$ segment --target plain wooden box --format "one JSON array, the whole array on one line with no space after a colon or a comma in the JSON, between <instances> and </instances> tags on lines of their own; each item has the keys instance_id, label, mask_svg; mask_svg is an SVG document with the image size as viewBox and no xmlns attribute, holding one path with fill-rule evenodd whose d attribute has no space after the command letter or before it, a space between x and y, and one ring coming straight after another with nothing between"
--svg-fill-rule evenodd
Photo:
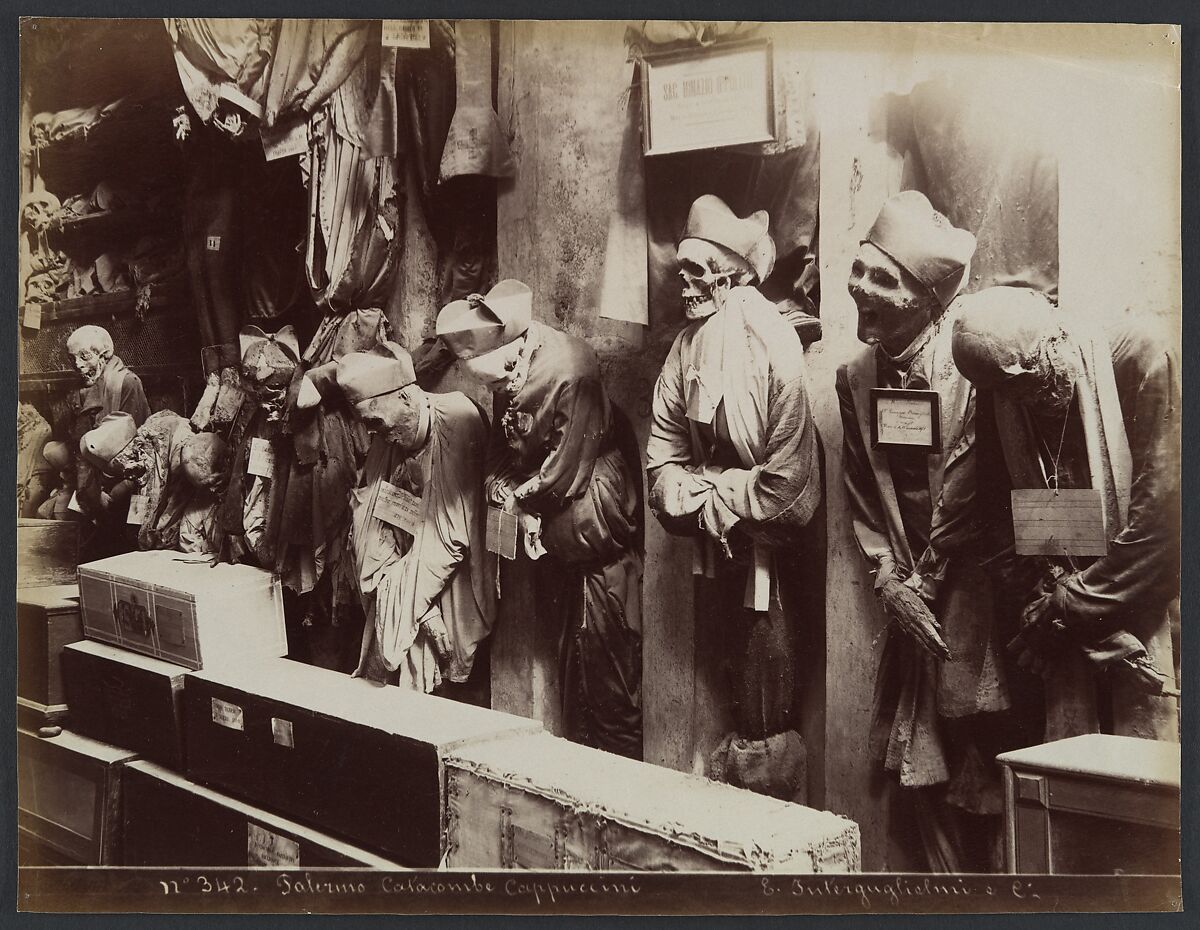
<instances>
[{"instance_id":1,"label":"plain wooden box","mask_svg":"<svg viewBox=\"0 0 1200 930\"><path fill-rule=\"evenodd\" d=\"M17 697L19 711L24 722L35 728L48 723L59 723L66 717L68 707L61 666L61 654L65 646L83 638L77 585L73 583L38 587L17 587Z\"/></svg>"},{"instance_id":2,"label":"plain wooden box","mask_svg":"<svg viewBox=\"0 0 1200 930\"><path fill-rule=\"evenodd\" d=\"M129 553L87 563L78 568L84 633L86 637L195 669L211 664L284 656L287 650L280 580L274 574L248 565L212 564L212 557L162 550Z\"/></svg>"},{"instance_id":3,"label":"plain wooden box","mask_svg":"<svg viewBox=\"0 0 1200 930\"><path fill-rule=\"evenodd\" d=\"M190 672L184 694L188 778L414 867L437 868L442 854L445 755L457 746L540 729L537 722L446 699L353 678L337 672L282 659Z\"/></svg>"},{"instance_id":4,"label":"plain wooden box","mask_svg":"<svg viewBox=\"0 0 1200 930\"><path fill-rule=\"evenodd\" d=\"M33 518L17 518L17 587L30 587L73 584L77 581L79 527L72 521L45 520Z\"/></svg>"},{"instance_id":5,"label":"plain wooden box","mask_svg":"<svg viewBox=\"0 0 1200 930\"><path fill-rule=\"evenodd\" d=\"M184 744L182 696L187 668L102 643L85 640L68 645L63 651L62 663L73 731L92 738L124 746L139 753L145 758L180 771L184 769Z\"/></svg>"},{"instance_id":6,"label":"plain wooden box","mask_svg":"<svg viewBox=\"0 0 1200 930\"><path fill-rule=\"evenodd\" d=\"M1004 772L1007 864L1010 872L1060 874L1177 874L1180 870L1180 744L1105 734L1087 734L998 755Z\"/></svg>"},{"instance_id":7,"label":"plain wooden box","mask_svg":"<svg viewBox=\"0 0 1200 930\"><path fill-rule=\"evenodd\" d=\"M125 768L124 841L124 865L147 867L235 867L258 866L319 868L340 867L399 869L396 864L327 835L192 782L171 771L147 761L130 762Z\"/></svg>"},{"instance_id":8,"label":"plain wooden box","mask_svg":"<svg viewBox=\"0 0 1200 930\"><path fill-rule=\"evenodd\" d=\"M121 823L122 777L125 763L136 760L136 753L66 731L52 738L42 738L29 731L19 729L17 741L18 763L18 832L34 844L43 845L69 862L82 865L121 865Z\"/></svg>"},{"instance_id":9,"label":"plain wooden box","mask_svg":"<svg viewBox=\"0 0 1200 930\"><path fill-rule=\"evenodd\" d=\"M842 817L569 742L540 732L462 746L447 754L447 865L452 868L506 868L582 870L710 871L818 873L855 872L862 868L858 825Z\"/></svg>"}]
</instances>

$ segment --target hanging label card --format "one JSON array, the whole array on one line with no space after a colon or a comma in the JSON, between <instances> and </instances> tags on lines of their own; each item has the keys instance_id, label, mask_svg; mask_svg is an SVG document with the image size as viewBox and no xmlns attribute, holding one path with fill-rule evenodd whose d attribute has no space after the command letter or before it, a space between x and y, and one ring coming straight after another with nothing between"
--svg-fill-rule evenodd
<instances>
[{"instance_id":1,"label":"hanging label card","mask_svg":"<svg viewBox=\"0 0 1200 930\"><path fill-rule=\"evenodd\" d=\"M1018 489L1011 492L1015 546L1017 555L1068 556L1104 556L1108 550L1108 540L1100 491L1091 489Z\"/></svg>"},{"instance_id":2,"label":"hanging label card","mask_svg":"<svg viewBox=\"0 0 1200 930\"><path fill-rule=\"evenodd\" d=\"M40 330L42 318L42 305L37 303L31 303L24 306L23 324L25 328L33 330Z\"/></svg>"},{"instance_id":3,"label":"hanging label card","mask_svg":"<svg viewBox=\"0 0 1200 930\"><path fill-rule=\"evenodd\" d=\"M415 537L417 527L420 525L423 506L422 499L412 493L383 480L373 511L373 516Z\"/></svg>"},{"instance_id":4,"label":"hanging label card","mask_svg":"<svg viewBox=\"0 0 1200 930\"><path fill-rule=\"evenodd\" d=\"M247 463L247 473L264 478L272 478L274 473L274 452L269 440L254 437L251 441L251 448Z\"/></svg>"},{"instance_id":5,"label":"hanging label card","mask_svg":"<svg viewBox=\"0 0 1200 930\"><path fill-rule=\"evenodd\" d=\"M140 526L145 522L148 499L146 495L142 494L136 494L131 497L127 515L127 523Z\"/></svg>"},{"instance_id":6,"label":"hanging label card","mask_svg":"<svg viewBox=\"0 0 1200 930\"><path fill-rule=\"evenodd\" d=\"M298 842L270 831L251 822L247 822L247 865L269 867L296 867L300 865L300 847Z\"/></svg>"},{"instance_id":7,"label":"hanging label card","mask_svg":"<svg viewBox=\"0 0 1200 930\"><path fill-rule=\"evenodd\" d=\"M78 513L84 513L78 501L77 492L73 492L68 503L68 510Z\"/></svg>"},{"instance_id":8,"label":"hanging label card","mask_svg":"<svg viewBox=\"0 0 1200 930\"><path fill-rule=\"evenodd\" d=\"M300 121L279 129L275 127L260 127L260 136L267 161L275 160L307 153L309 146L308 125L307 121Z\"/></svg>"},{"instance_id":9,"label":"hanging label card","mask_svg":"<svg viewBox=\"0 0 1200 930\"><path fill-rule=\"evenodd\" d=\"M207 250L214 251L219 251L221 247L221 236L207 236Z\"/></svg>"},{"instance_id":10,"label":"hanging label card","mask_svg":"<svg viewBox=\"0 0 1200 930\"><path fill-rule=\"evenodd\" d=\"M244 724L243 711L241 707L214 697L211 701L211 718L214 723L230 729L244 731Z\"/></svg>"},{"instance_id":11,"label":"hanging label card","mask_svg":"<svg viewBox=\"0 0 1200 930\"><path fill-rule=\"evenodd\" d=\"M428 19L385 19L381 21L383 26L382 43L383 47L417 48L426 49L430 48L430 32Z\"/></svg>"},{"instance_id":12,"label":"hanging label card","mask_svg":"<svg viewBox=\"0 0 1200 930\"><path fill-rule=\"evenodd\" d=\"M293 726L291 721L283 718L271 717L271 725L273 740L275 744L288 748L294 748Z\"/></svg>"},{"instance_id":13,"label":"hanging label card","mask_svg":"<svg viewBox=\"0 0 1200 930\"><path fill-rule=\"evenodd\" d=\"M519 523L517 515L490 505L488 509L485 543L487 550L497 554L508 560L516 559L519 531Z\"/></svg>"},{"instance_id":14,"label":"hanging label card","mask_svg":"<svg viewBox=\"0 0 1200 930\"><path fill-rule=\"evenodd\" d=\"M940 397L936 391L875 388L870 391L871 448L882 446L901 446L922 448L931 453L942 451Z\"/></svg>"}]
</instances>

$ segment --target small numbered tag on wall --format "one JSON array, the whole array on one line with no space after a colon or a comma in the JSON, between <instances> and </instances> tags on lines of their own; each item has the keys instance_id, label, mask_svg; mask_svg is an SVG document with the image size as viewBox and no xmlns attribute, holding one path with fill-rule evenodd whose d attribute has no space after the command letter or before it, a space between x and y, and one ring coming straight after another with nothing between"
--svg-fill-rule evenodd
<instances>
[{"instance_id":1,"label":"small numbered tag on wall","mask_svg":"<svg viewBox=\"0 0 1200 930\"><path fill-rule=\"evenodd\" d=\"M1015 548L1016 554L1024 556L1102 556L1108 553L1108 541L1101 492L1093 489L1018 489L1011 492Z\"/></svg>"}]
</instances>

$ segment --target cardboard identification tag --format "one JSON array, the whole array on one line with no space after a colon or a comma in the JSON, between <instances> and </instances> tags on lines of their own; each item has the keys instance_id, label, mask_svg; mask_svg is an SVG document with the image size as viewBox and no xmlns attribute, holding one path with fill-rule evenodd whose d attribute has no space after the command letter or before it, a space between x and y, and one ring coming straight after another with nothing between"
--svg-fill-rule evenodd
<instances>
[{"instance_id":1,"label":"cardboard identification tag","mask_svg":"<svg viewBox=\"0 0 1200 930\"><path fill-rule=\"evenodd\" d=\"M518 515L490 505L488 509L485 541L487 550L509 560L516 559L519 530Z\"/></svg>"},{"instance_id":2,"label":"cardboard identification tag","mask_svg":"<svg viewBox=\"0 0 1200 930\"><path fill-rule=\"evenodd\" d=\"M413 536L421 522L423 505L422 499L414 494L383 480L373 510L374 517Z\"/></svg>"},{"instance_id":3,"label":"cardboard identification tag","mask_svg":"<svg viewBox=\"0 0 1200 930\"><path fill-rule=\"evenodd\" d=\"M244 732L244 717L242 707L213 697L211 701L211 716L212 722L224 727Z\"/></svg>"},{"instance_id":4,"label":"cardboard identification tag","mask_svg":"<svg viewBox=\"0 0 1200 930\"><path fill-rule=\"evenodd\" d=\"M130 500L127 516L127 523L140 526L145 522L148 499L145 494L134 494Z\"/></svg>"},{"instance_id":5,"label":"cardboard identification tag","mask_svg":"<svg viewBox=\"0 0 1200 930\"><path fill-rule=\"evenodd\" d=\"M77 492L73 492L68 505L68 510L78 513L84 513L78 501Z\"/></svg>"},{"instance_id":6,"label":"cardboard identification tag","mask_svg":"<svg viewBox=\"0 0 1200 930\"><path fill-rule=\"evenodd\" d=\"M1105 524L1101 492L1093 489L1016 489L1011 492L1015 549L1017 555L1070 556L1104 556L1108 550L1108 535Z\"/></svg>"},{"instance_id":7,"label":"cardboard identification tag","mask_svg":"<svg viewBox=\"0 0 1200 930\"><path fill-rule=\"evenodd\" d=\"M871 448L882 446L897 446L921 448L931 453L942 451L940 395L934 390L912 390L888 388L872 388L870 394Z\"/></svg>"},{"instance_id":8,"label":"cardboard identification tag","mask_svg":"<svg viewBox=\"0 0 1200 930\"><path fill-rule=\"evenodd\" d=\"M31 303L24 306L23 324L25 328L33 330L40 330L42 318L42 305L38 303Z\"/></svg>"},{"instance_id":9,"label":"cardboard identification tag","mask_svg":"<svg viewBox=\"0 0 1200 930\"><path fill-rule=\"evenodd\" d=\"M430 31L428 19L383 19L382 24L382 46L387 47L414 48L426 49L430 48Z\"/></svg>"},{"instance_id":10,"label":"cardboard identification tag","mask_svg":"<svg viewBox=\"0 0 1200 930\"><path fill-rule=\"evenodd\" d=\"M293 723L285 718L271 717L271 724L272 736L274 744L287 748L294 748Z\"/></svg>"},{"instance_id":11,"label":"cardboard identification tag","mask_svg":"<svg viewBox=\"0 0 1200 930\"><path fill-rule=\"evenodd\" d=\"M260 127L260 136L267 161L275 160L307 153L309 147L308 124L306 120L284 128L282 131Z\"/></svg>"},{"instance_id":12,"label":"cardboard identification tag","mask_svg":"<svg viewBox=\"0 0 1200 930\"><path fill-rule=\"evenodd\" d=\"M267 867L295 867L300 865L300 847L297 841L275 833L248 820L247 825L247 865Z\"/></svg>"},{"instance_id":13,"label":"cardboard identification tag","mask_svg":"<svg viewBox=\"0 0 1200 930\"><path fill-rule=\"evenodd\" d=\"M269 440L254 437L251 441L251 447L247 462L247 473L264 478L272 478L274 474L274 452Z\"/></svg>"}]
</instances>

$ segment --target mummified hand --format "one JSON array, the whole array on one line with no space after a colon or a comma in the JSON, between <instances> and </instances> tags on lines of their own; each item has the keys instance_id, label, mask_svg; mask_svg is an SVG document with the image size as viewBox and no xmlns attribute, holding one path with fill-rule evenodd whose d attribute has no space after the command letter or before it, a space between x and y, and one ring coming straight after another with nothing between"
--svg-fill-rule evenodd
<instances>
[{"instance_id":1,"label":"mummified hand","mask_svg":"<svg viewBox=\"0 0 1200 930\"><path fill-rule=\"evenodd\" d=\"M940 624L919 595L900 580L893 578L885 582L878 592L887 616L899 625L901 629L926 650L940 659L950 660L952 655L942 636Z\"/></svg>"}]
</instances>

